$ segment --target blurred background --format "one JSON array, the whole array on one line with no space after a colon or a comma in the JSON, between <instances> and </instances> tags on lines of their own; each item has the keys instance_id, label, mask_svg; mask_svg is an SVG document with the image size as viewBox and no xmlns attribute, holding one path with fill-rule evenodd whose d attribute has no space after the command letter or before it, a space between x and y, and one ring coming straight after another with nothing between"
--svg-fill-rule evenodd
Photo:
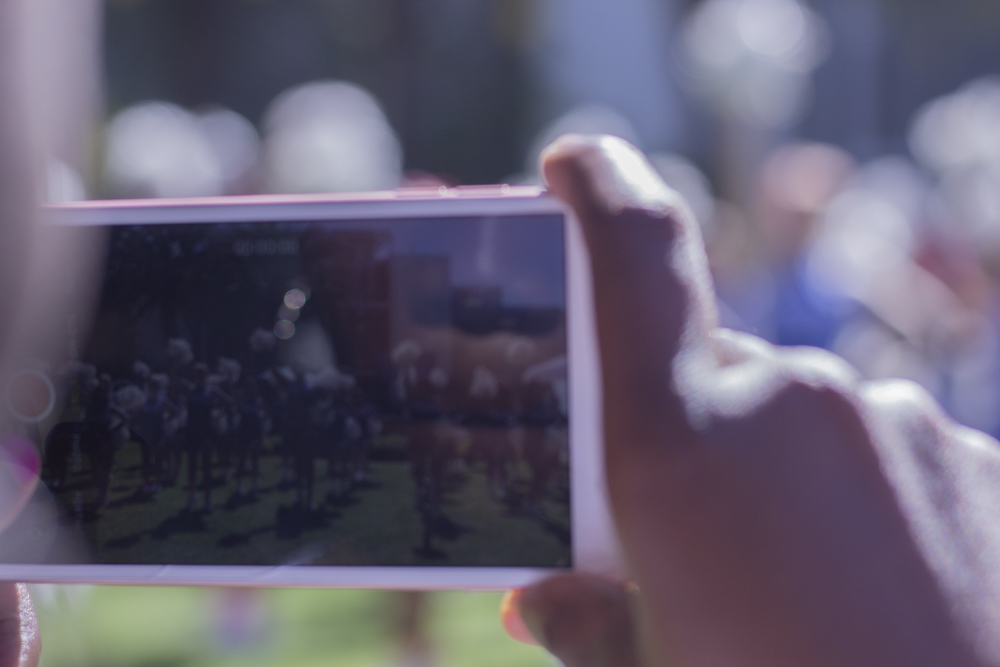
<instances>
[{"instance_id":1,"label":"blurred background","mask_svg":"<svg viewBox=\"0 0 1000 667\"><path fill-rule=\"evenodd\" d=\"M93 198L371 190L401 186L537 182L536 159L544 144L566 131L621 135L645 150L666 181L686 195L703 229L726 325L756 333L779 344L823 346L844 355L866 378L907 377L927 387L957 420L997 436L1000 428L1000 4L993 0L136 0L80 0L72 5L38 0L34 83L48 160L48 198L53 201ZM454 593L419 596L362 592L162 590L37 587L48 667L96 665L549 665L549 657L504 638L496 617L498 596Z\"/></svg>"}]
</instances>

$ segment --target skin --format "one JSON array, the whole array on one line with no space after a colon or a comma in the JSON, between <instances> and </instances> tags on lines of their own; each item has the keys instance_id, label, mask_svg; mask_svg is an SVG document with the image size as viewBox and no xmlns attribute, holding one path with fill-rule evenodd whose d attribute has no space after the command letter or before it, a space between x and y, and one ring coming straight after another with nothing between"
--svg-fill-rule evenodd
<instances>
[{"instance_id":1,"label":"skin","mask_svg":"<svg viewBox=\"0 0 1000 667\"><path fill-rule=\"evenodd\" d=\"M611 665L750 666L850 665L855 666L1000 665L1000 443L952 422L920 387L904 382L862 383L844 361L821 350L774 347L757 338L717 328L715 300L697 225L678 195L663 184L636 148L614 138L569 136L556 141L542 157L548 187L574 209L584 231L592 264L604 391L605 455L609 493L629 572L642 594L629 595L620 584L587 575L568 575L544 582L514 595L505 624L516 632L524 629L570 667Z\"/></svg>"},{"instance_id":2,"label":"skin","mask_svg":"<svg viewBox=\"0 0 1000 667\"><path fill-rule=\"evenodd\" d=\"M35 169L32 157L37 154L27 121L29 114L26 104L25 52L23 39L26 4L19 0L0 0L0 239L0 286L0 312L11 313L19 312L25 286L25 275L34 239L34 215L37 199L33 179ZM38 665L40 645L37 620L25 585L5 582L0 584L0 667L33 667ZM36 486L39 463L37 453L21 439L0 435L0 529L7 526L24 506ZM14 317L0 318L0 377L9 372ZM0 434L10 431L0 423Z\"/></svg>"}]
</instances>

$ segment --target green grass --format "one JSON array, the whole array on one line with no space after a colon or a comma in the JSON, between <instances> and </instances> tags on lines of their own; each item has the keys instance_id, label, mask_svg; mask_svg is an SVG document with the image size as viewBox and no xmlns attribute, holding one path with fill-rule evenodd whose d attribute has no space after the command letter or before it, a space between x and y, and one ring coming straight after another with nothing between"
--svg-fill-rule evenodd
<instances>
[{"instance_id":1,"label":"green grass","mask_svg":"<svg viewBox=\"0 0 1000 667\"><path fill-rule=\"evenodd\" d=\"M43 639L42 667L213 667L264 666L272 667L367 666L387 667L400 663L399 649L393 638L394 594L368 591L273 590L241 592L186 588L75 587L37 586L33 588ZM434 643L433 664L445 667L552 667L556 662L539 649L518 644L504 635L497 614L500 596L494 593L433 593L426 608L427 633ZM223 641L219 628L226 599L232 608L248 612L258 630L237 643Z\"/></svg>"},{"instance_id":2,"label":"green grass","mask_svg":"<svg viewBox=\"0 0 1000 667\"><path fill-rule=\"evenodd\" d=\"M391 667L404 664L393 627L399 600L398 594L368 591L328 590L273 590L241 591L187 588L33 586L43 639L42 667ZM435 546L446 554L446 559L427 561L413 552L421 537L421 521L413 505L414 487L406 461L384 461L372 463L373 487L357 492L355 504L329 510L329 527L284 540L275 533L277 508L291 504L294 491L279 488L277 459L264 460L260 503L226 508L234 483L217 491L217 511L203 518L207 531L178 531L158 541L152 529L182 512L187 493L182 486L164 489L153 504L125 502L141 481L138 451L133 445L121 453L109 506L89 529L110 560L133 561L211 562L213 558L233 560L237 551L245 562L280 562L317 539L323 540L333 560L352 561L351 550L364 554L363 562L446 564L450 562L556 563L568 553L568 544L552 526L567 532L569 521L566 505L553 493L546 501L547 522L506 510L505 505L489 496L482 464L468 473L468 480L449 494L443 510L463 531L451 540L440 539ZM552 667L557 663L540 649L513 642L502 630L498 616L499 594L449 592L431 594L425 608L426 632L433 646L433 667ZM221 621L235 610L243 614L251 631L239 641L226 640ZM233 533L252 535L245 543L227 550L219 546L220 537Z\"/></svg>"},{"instance_id":3,"label":"green grass","mask_svg":"<svg viewBox=\"0 0 1000 667\"><path fill-rule=\"evenodd\" d=\"M416 505L416 490L409 463L405 460L372 461L368 482L344 499L333 500L325 460L316 464L316 491L320 511L307 515L294 511L295 487L281 483L281 460L276 456L262 456L260 490L252 502L237 495L237 481L224 481L216 465L217 486L211 491L215 507L211 514L185 509L188 497L186 472L181 473L179 483L162 489L155 497L142 499L135 494L143 482L139 445L131 442L118 453L108 507L101 509L98 519L81 525L100 563L238 564L269 565L307 560L313 564L344 565L452 565L558 567L570 565L568 504L553 487L544 501L544 518L517 511L489 495L485 463L478 461L464 468L445 495L441 509L450 529L434 537L431 554L422 550L423 521ZM77 490L66 489L56 495L69 508ZM526 487L531 471L523 462L519 469L521 487ZM71 482L90 480L82 474Z\"/></svg>"}]
</instances>

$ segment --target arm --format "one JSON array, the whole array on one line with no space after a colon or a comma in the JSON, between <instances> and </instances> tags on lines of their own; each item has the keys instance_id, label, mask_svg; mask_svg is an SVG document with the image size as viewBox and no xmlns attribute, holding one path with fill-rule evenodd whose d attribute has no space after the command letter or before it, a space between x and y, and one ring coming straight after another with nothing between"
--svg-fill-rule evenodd
<instances>
[{"instance_id":1,"label":"arm","mask_svg":"<svg viewBox=\"0 0 1000 667\"><path fill-rule=\"evenodd\" d=\"M0 313L0 347L5 351L0 363L0 382L13 370L19 360L18 351L25 349L24 342L16 338L15 330L24 320L25 290L32 259L41 256L37 253L35 217L40 199L35 180L43 171L39 149L45 128L38 121L30 104L46 86L54 95L67 90L73 86L51 86L51 80L42 76L29 76L29 65L36 65L42 48L47 49L48 63L66 64L57 57L68 54L67 43L43 31L56 28L48 20L63 18L69 13L75 15L87 4L99 16L97 4L87 2L77 3L71 8L52 3L50 15L40 9L41 2L22 0L0 0L0 239ZM12 583L0 583L0 667L33 667L38 664L40 644L37 622L26 587ZM0 437L0 528L6 527L27 503L35 488L40 467L38 453L32 443L10 436ZM81 44L96 45L96 32L69 20L61 26ZM46 108L72 117L79 123L85 114L77 114L65 105L55 104ZM9 433L11 428L0 422L0 433ZM30 54L32 44L36 44L38 53Z\"/></svg>"}]
</instances>

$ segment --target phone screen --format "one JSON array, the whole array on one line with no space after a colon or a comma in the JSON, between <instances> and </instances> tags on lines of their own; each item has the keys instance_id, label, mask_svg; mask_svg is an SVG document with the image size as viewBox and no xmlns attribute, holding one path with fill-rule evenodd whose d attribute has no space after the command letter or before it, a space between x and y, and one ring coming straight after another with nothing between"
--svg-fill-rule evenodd
<instances>
[{"instance_id":1,"label":"phone screen","mask_svg":"<svg viewBox=\"0 0 1000 667\"><path fill-rule=\"evenodd\" d=\"M108 228L104 276L91 326L72 343L78 359L36 379L60 388L53 414L35 425L44 454L42 481L55 509L60 532L78 546L72 562L110 564L155 564L566 567L571 565L564 228L561 215L496 217L116 226ZM64 562L66 554L53 547L43 558Z\"/></svg>"}]
</instances>

